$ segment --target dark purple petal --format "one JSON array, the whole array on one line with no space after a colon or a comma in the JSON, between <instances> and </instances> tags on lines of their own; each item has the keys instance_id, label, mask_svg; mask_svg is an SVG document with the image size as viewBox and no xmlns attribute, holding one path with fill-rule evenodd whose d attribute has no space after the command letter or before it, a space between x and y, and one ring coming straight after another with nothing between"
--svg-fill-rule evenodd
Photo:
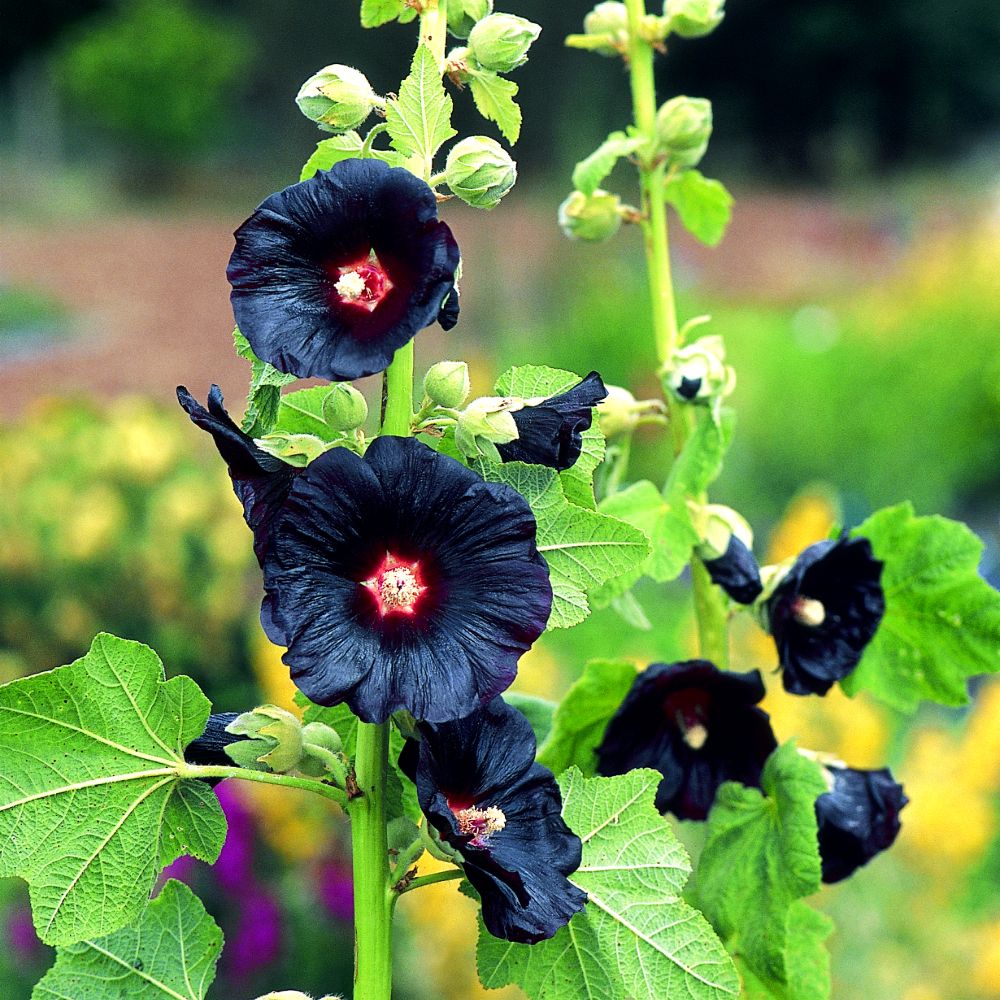
<instances>
[{"instance_id":1,"label":"dark purple petal","mask_svg":"<svg viewBox=\"0 0 1000 1000\"><path fill-rule=\"evenodd\" d=\"M594 407L607 397L607 391L598 372L592 372L580 382L565 392L549 398L535 405L529 405L512 413L520 438L497 447L504 462L516 461L547 466L561 471L570 468L579 458L582 448L582 433L591 427Z\"/></svg>"},{"instance_id":2,"label":"dark purple petal","mask_svg":"<svg viewBox=\"0 0 1000 1000\"><path fill-rule=\"evenodd\" d=\"M234 761L225 753L225 747L244 738L227 732L225 728L238 718L238 713L220 713L210 715L202 734L188 745L184 753L185 760L189 763L204 766L234 766Z\"/></svg>"},{"instance_id":3,"label":"dark purple petal","mask_svg":"<svg viewBox=\"0 0 1000 1000\"><path fill-rule=\"evenodd\" d=\"M453 288L460 252L449 227L438 220L436 198L429 185L403 168L392 168L377 159L348 159L268 198L236 232L236 245L227 271L232 288L231 298L238 325L259 358L300 377L317 376L333 380L350 380L386 369L396 351L422 329L440 319L447 330L458 318L458 300ZM362 265L372 252L389 290L370 309L343 299L335 287L343 269Z\"/></svg>"},{"instance_id":4,"label":"dark purple petal","mask_svg":"<svg viewBox=\"0 0 1000 1000\"><path fill-rule=\"evenodd\" d=\"M823 882L833 883L844 879L894 842L900 830L899 812L908 802L902 786L894 781L889 769L869 770L829 767L833 780L833 790L818 797L816 807Z\"/></svg>"},{"instance_id":5,"label":"dark purple petal","mask_svg":"<svg viewBox=\"0 0 1000 1000\"><path fill-rule=\"evenodd\" d=\"M785 689L794 694L825 694L835 682L847 676L859 663L865 647L874 635L885 611L885 600L880 582L883 563L875 559L868 538L843 538L816 543L802 552L767 604L770 630L777 645Z\"/></svg>"},{"instance_id":6,"label":"dark purple petal","mask_svg":"<svg viewBox=\"0 0 1000 1000\"><path fill-rule=\"evenodd\" d=\"M183 385L177 388L177 399L195 424L212 435L219 453L227 464L235 493L243 505L245 519L254 536L254 550L259 562L268 538L271 524L286 497L296 475L301 471L264 452L232 421L224 407L222 393L217 385L212 385L208 398L208 409L199 404Z\"/></svg>"},{"instance_id":7,"label":"dark purple petal","mask_svg":"<svg viewBox=\"0 0 1000 1000\"><path fill-rule=\"evenodd\" d=\"M733 600L746 605L752 604L763 590L760 577L758 563L750 550L736 535L732 533L725 553L717 559L703 561L713 582L724 590Z\"/></svg>"},{"instance_id":8,"label":"dark purple petal","mask_svg":"<svg viewBox=\"0 0 1000 1000\"><path fill-rule=\"evenodd\" d=\"M628 695L610 722L598 751L598 773L605 775L623 774L635 768L650 767L664 775L655 800L660 812L672 812L681 819L705 820L723 781L735 781L758 788L763 765L777 744L767 714L755 705L764 697L764 688L759 672L739 673L721 671L708 661L697 660L671 664L653 664L637 677Z\"/></svg>"},{"instance_id":9,"label":"dark purple petal","mask_svg":"<svg viewBox=\"0 0 1000 1000\"><path fill-rule=\"evenodd\" d=\"M517 492L503 485L485 483L474 471L412 439L384 437L372 442L363 460L343 447L330 450L312 462L295 482L276 522L264 561L265 599L260 620L272 642L289 647L284 658L298 687L313 701L329 705L345 701L362 720L380 722L403 707L419 719L441 721L466 715L510 685L519 658L545 629L552 602L547 566L535 547L536 525L529 506ZM412 568L423 589L406 613L383 613L369 584L387 563L387 557Z\"/></svg>"},{"instance_id":10,"label":"dark purple petal","mask_svg":"<svg viewBox=\"0 0 1000 1000\"><path fill-rule=\"evenodd\" d=\"M566 878L579 867L583 845L562 820L560 792L551 772L534 761L536 745L532 728L524 716L498 698L466 718L439 724L422 724L419 748L410 744L400 763L414 777L421 806L444 840L462 853L464 872L481 897L484 922L490 933L507 940L531 944L550 937L584 906L587 896ZM504 822L480 838L462 830L461 821L472 812L499 810Z\"/></svg>"}]
</instances>

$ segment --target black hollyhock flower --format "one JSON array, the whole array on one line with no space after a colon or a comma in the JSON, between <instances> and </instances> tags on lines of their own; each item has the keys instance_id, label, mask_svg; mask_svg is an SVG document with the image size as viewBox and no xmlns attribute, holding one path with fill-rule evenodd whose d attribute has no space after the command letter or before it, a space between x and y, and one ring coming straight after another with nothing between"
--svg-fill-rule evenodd
<instances>
[{"instance_id":1,"label":"black hollyhock flower","mask_svg":"<svg viewBox=\"0 0 1000 1000\"><path fill-rule=\"evenodd\" d=\"M582 448L582 433L591 427L593 408L607 397L607 391L599 374L595 370L567 391L511 413L520 435L517 440L496 446L504 462L516 461L547 466L561 471L570 468L579 458Z\"/></svg>"},{"instance_id":2,"label":"black hollyhock flower","mask_svg":"<svg viewBox=\"0 0 1000 1000\"><path fill-rule=\"evenodd\" d=\"M535 762L536 739L527 718L498 698L466 718L438 725L421 724L422 742L408 744L400 758L402 768L415 782L421 808L445 841L461 853L466 876L481 896L484 923L492 935L515 942L532 943L552 937L586 902L588 896L567 880L581 863L582 844L561 817L561 794L551 771Z\"/></svg>"},{"instance_id":3,"label":"black hollyhock flower","mask_svg":"<svg viewBox=\"0 0 1000 1000\"><path fill-rule=\"evenodd\" d=\"M406 708L418 719L439 722L464 716L510 686L519 658L544 630L553 601L547 566L535 547L536 523L528 503L513 488L487 482L460 463L412 439L384 437L374 440L363 459L341 447L320 455L294 480L286 502L273 522L263 562L265 597L260 619L271 641L289 648L284 656L296 685L313 701L327 706L346 701L355 714L367 722L383 722L395 710Z\"/></svg>"},{"instance_id":4,"label":"black hollyhock flower","mask_svg":"<svg viewBox=\"0 0 1000 1000\"><path fill-rule=\"evenodd\" d=\"M861 770L843 767L827 767L834 783L832 790L818 797L815 805L818 824L818 834L823 882L833 883L844 879L894 842L900 830L899 813L908 801L902 786L895 782L889 769Z\"/></svg>"},{"instance_id":5,"label":"black hollyhock flower","mask_svg":"<svg viewBox=\"0 0 1000 1000\"><path fill-rule=\"evenodd\" d=\"M226 732L226 727L238 718L238 713L220 713L210 715L202 734L188 745L183 755L188 763L203 766L234 766L234 761L225 753L225 747L246 738Z\"/></svg>"},{"instance_id":6,"label":"black hollyhock flower","mask_svg":"<svg viewBox=\"0 0 1000 1000\"><path fill-rule=\"evenodd\" d=\"M729 543L724 554L716 559L703 560L704 565L714 583L722 588L733 600L746 605L752 604L763 590L757 561L750 550L734 533L730 535Z\"/></svg>"},{"instance_id":7,"label":"black hollyhock flower","mask_svg":"<svg viewBox=\"0 0 1000 1000\"><path fill-rule=\"evenodd\" d=\"M378 159L349 159L269 197L235 233L236 245L226 273L232 286L231 298L238 326L259 358L300 377L317 376L333 380L350 380L386 369L395 351L436 320L447 330L457 322L458 304L454 278L461 254L448 226L437 218L436 195L426 183L403 168L391 168Z\"/></svg>"},{"instance_id":8,"label":"black hollyhock flower","mask_svg":"<svg viewBox=\"0 0 1000 1000\"><path fill-rule=\"evenodd\" d=\"M875 559L868 538L843 538L819 542L804 550L768 600L765 609L770 631L777 645L785 689L794 694L825 694L835 682L847 676L857 665L867 644L874 636L885 610L884 594L880 582L883 563Z\"/></svg>"},{"instance_id":9,"label":"black hollyhock flower","mask_svg":"<svg viewBox=\"0 0 1000 1000\"><path fill-rule=\"evenodd\" d=\"M698 660L669 664L653 664L639 676L609 724L598 751L598 774L619 775L635 768L650 767L664 775L657 792L656 805L661 812L671 811L680 819L705 820L721 783L732 780L758 788L764 762L777 745L767 713L755 706L766 693L759 672L739 673L721 671L708 661Z\"/></svg>"},{"instance_id":10,"label":"black hollyhock flower","mask_svg":"<svg viewBox=\"0 0 1000 1000\"><path fill-rule=\"evenodd\" d=\"M225 410L221 390L213 384L209 392L207 409L197 402L183 385L177 388L177 399L195 424L212 435L219 453L227 464L235 493L243 504L245 520L254 533L254 550L260 562L269 534L270 524L284 501L296 475L302 471L262 451L233 421Z\"/></svg>"}]
</instances>

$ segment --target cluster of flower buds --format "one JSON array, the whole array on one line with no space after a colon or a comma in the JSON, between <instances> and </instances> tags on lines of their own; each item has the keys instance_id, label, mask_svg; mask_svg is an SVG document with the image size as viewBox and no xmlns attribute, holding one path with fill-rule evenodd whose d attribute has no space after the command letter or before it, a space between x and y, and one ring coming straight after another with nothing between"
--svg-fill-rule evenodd
<instances>
[{"instance_id":1,"label":"cluster of flower buds","mask_svg":"<svg viewBox=\"0 0 1000 1000\"><path fill-rule=\"evenodd\" d=\"M296 103L303 114L325 131L339 133L358 128L367 120L373 111L385 107L385 100L374 91L365 75L352 67L336 64L323 68L307 80L300 89L296 97Z\"/></svg>"},{"instance_id":2,"label":"cluster of flower buds","mask_svg":"<svg viewBox=\"0 0 1000 1000\"><path fill-rule=\"evenodd\" d=\"M696 38L709 34L722 22L725 0L665 0L662 16L653 14L642 14L639 23L639 34L646 41L659 48L671 34L684 38ZM627 56L630 33L628 13L625 3L606 0L597 4L584 18L584 35L572 35L567 41L570 46L589 50L608 57Z\"/></svg>"},{"instance_id":3,"label":"cluster of flower buds","mask_svg":"<svg viewBox=\"0 0 1000 1000\"><path fill-rule=\"evenodd\" d=\"M706 335L676 350L662 372L665 389L681 402L705 405L714 405L729 396L735 387L735 373L732 367L726 364L725 346L722 337L717 335Z\"/></svg>"}]
</instances>

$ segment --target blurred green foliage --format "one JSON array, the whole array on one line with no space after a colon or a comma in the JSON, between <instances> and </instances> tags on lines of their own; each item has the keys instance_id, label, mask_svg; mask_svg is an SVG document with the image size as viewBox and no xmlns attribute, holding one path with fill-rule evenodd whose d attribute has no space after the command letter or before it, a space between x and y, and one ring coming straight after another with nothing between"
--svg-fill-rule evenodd
<instances>
[{"instance_id":1,"label":"blurred green foliage","mask_svg":"<svg viewBox=\"0 0 1000 1000\"><path fill-rule=\"evenodd\" d=\"M61 45L54 58L55 77L65 97L84 118L107 129L124 145L148 158L165 154L175 157L191 154L207 143L224 123L225 116L249 63L252 49L247 31L199 11L184 0L126 0L120 6L81 23Z\"/></svg>"}]
</instances>

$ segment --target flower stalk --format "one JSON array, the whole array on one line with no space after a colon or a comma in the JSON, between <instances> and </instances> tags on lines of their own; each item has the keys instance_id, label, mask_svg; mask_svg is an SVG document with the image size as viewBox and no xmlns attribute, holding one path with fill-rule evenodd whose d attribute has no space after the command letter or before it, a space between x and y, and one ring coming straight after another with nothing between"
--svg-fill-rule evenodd
<instances>
[{"instance_id":1,"label":"flower stalk","mask_svg":"<svg viewBox=\"0 0 1000 1000\"><path fill-rule=\"evenodd\" d=\"M669 360L680 343L669 251L669 235L664 188L667 166L665 159L647 154L638 158L642 196L642 226L647 265L657 360L661 366ZM646 13L646 0L625 0L629 23L628 62L635 124L648 140L648 149L654 148L657 112L654 67L654 45L642 35L642 20ZM729 665L728 616L722 596L714 587L700 559L692 553L692 582L700 655L725 669ZM695 417L690 408L667 399L675 455L679 455L694 428ZM703 504L706 497L693 498Z\"/></svg>"}]
</instances>

